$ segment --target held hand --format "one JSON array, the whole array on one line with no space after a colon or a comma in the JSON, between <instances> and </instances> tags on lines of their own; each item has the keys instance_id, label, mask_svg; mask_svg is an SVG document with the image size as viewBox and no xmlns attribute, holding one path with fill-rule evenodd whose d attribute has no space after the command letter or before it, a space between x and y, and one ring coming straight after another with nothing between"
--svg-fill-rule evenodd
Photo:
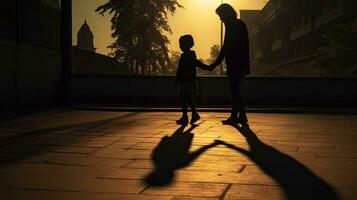
<instances>
[{"instance_id":1,"label":"held hand","mask_svg":"<svg viewBox=\"0 0 357 200\"><path fill-rule=\"evenodd\" d=\"M215 140L213 144L218 145L224 145L228 147L229 148L235 148L235 146L229 143L224 142L226 141L219 140Z\"/></svg>"},{"instance_id":2,"label":"held hand","mask_svg":"<svg viewBox=\"0 0 357 200\"><path fill-rule=\"evenodd\" d=\"M227 143L221 140L214 140L214 144L219 145L226 145Z\"/></svg>"},{"instance_id":3,"label":"held hand","mask_svg":"<svg viewBox=\"0 0 357 200\"><path fill-rule=\"evenodd\" d=\"M225 143L223 141L219 140L215 140L215 141L208 145L208 146L213 147L219 145L225 145Z\"/></svg>"},{"instance_id":4,"label":"held hand","mask_svg":"<svg viewBox=\"0 0 357 200\"><path fill-rule=\"evenodd\" d=\"M212 64L208 66L208 70L211 71L213 71L214 70L216 66L213 64Z\"/></svg>"},{"instance_id":5,"label":"held hand","mask_svg":"<svg viewBox=\"0 0 357 200\"><path fill-rule=\"evenodd\" d=\"M199 68L201 68L203 70L208 70L208 65L202 63Z\"/></svg>"},{"instance_id":6,"label":"held hand","mask_svg":"<svg viewBox=\"0 0 357 200\"><path fill-rule=\"evenodd\" d=\"M211 71L211 69L210 65L205 65L205 70L210 71Z\"/></svg>"}]
</instances>

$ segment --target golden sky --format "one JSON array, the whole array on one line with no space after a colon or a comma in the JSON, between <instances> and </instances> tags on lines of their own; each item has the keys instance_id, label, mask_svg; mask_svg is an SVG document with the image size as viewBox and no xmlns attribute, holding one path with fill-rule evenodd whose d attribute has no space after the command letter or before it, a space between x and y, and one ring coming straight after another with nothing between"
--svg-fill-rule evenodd
<instances>
[{"instance_id":1,"label":"golden sky","mask_svg":"<svg viewBox=\"0 0 357 200\"><path fill-rule=\"evenodd\" d=\"M221 0L178 0L184 7L184 9L178 9L174 16L170 16L169 21L174 34L168 35L171 42L170 49L173 50L179 51L178 44L178 38L183 34L192 34L195 40L195 45L193 49L196 51L198 57L205 59L209 58L210 48L215 44L220 44L220 22L218 17L215 13L215 9L219 6ZM95 52L107 55L111 51L106 48L113 40L111 37L111 29L110 16L108 15L102 16L95 12L95 9L99 6L109 1L107 0L72 0L73 4L73 44L76 44L78 30L83 23L85 18L94 35L94 45L98 50ZM224 0L224 2L232 5L237 11L240 9L261 9L266 4L267 0Z\"/></svg>"}]
</instances>

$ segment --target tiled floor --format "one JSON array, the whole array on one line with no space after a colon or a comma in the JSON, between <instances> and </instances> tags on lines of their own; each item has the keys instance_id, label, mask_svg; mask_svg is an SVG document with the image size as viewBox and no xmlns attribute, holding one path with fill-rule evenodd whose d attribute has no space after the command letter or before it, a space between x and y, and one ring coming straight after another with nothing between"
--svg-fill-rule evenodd
<instances>
[{"instance_id":1,"label":"tiled floor","mask_svg":"<svg viewBox=\"0 0 357 200\"><path fill-rule=\"evenodd\" d=\"M223 126L219 121L228 116L224 113L201 113L202 119L197 127L186 127L185 132L173 122L181 115L173 112L111 112L68 110L59 110L0 123L0 199L134 199L218 199L258 200L303 199L340 199L357 200L357 116L351 115L268 114L249 113L250 127L241 127Z\"/></svg>"}]
</instances>

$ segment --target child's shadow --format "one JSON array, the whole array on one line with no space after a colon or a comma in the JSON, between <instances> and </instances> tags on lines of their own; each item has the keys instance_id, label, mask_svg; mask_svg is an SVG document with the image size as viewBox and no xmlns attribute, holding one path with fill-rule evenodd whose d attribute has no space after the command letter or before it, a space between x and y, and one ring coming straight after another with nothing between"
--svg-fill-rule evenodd
<instances>
[{"instance_id":1,"label":"child's shadow","mask_svg":"<svg viewBox=\"0 0 357 200\"><path fill-rule=\"evenodd\" d=\"M170 183L173 179L175 174L175 170L186 167L194 160L206 150L215 146L218 144L217 142L204 146L193 152L189 152L192 142L194 135L191 131L199 125L192 125L188 130L184 131L184 126L181 127L174 132L172 136L166 136L162 138L160 142L155 148L152 153L151 157L154 164L155 168L152 172L145 177L145 182L149 185L160 186L164 186Z\"/></svg>"}]
</instances>

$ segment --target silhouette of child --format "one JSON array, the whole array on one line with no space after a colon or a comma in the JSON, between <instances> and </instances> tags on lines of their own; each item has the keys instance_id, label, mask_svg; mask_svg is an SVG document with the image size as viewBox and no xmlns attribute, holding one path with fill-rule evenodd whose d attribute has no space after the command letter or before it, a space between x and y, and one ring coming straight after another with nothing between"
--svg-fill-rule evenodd
<instances>
[{"instance_id":1,"label":"silhouette of child","mask_svg":"<svg viewBox=\"0 0 357 200\"><path fill-rule=\"evenodd\" d=\"M183 113L182 117L178 120L176 122L181 125L188 125L187 107L190 103L192 113L192 117L190 123L193 124L199 120L200 116L197 111L193 96L198 93L198 88L196 78L196 66L202 69L209 70L209 67L197 59L196 54L191 48L194 46L194 41L192 35L185 35L180 37L179 41L180 47L183 53L181 54L178 66L177 73L175 81L178 87L180 95L180 99L182 108L182 113Z\"/></svg>"},{"instance_id":2,"label":"silhouette of child","mask_svg":"<svg viewBox=\"0 0 357 200\"><path fill-rule=\"evenodd\" d=\"M209 149L214 147L220 144L224 144L223 142L217 140L207 145L202 146L198 149L194 151L190 151L194 135L191 131L199 125L194 125L184 132L185 126L182 126L175 131L171 136L164 136L161 140L159 144L153 149L152 153L151 158L155 166L152 172L146 176L145 181L147 184L155 186L164 186L170 183L174 178L176 169L177 170L188 166L194 161L201 155Z\"/></svg>"}]
</instances>

